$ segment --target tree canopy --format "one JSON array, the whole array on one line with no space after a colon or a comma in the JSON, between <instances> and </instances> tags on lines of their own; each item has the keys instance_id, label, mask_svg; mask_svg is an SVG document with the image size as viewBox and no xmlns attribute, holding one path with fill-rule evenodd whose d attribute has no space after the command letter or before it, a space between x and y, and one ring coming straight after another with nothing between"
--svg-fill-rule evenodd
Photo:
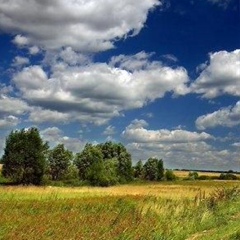
<instances>
[{"instance_id":1,"label":"tree canopy","mask_svg":"<svg viewBox=\"0 0 240 240\"><path fill-rule=\"evenodd\" d=\"M25 184L32 184L39 185L41 182L45 171L46 161L46 152L48 148L47 143L44 143L40 136L38 129L34 128L26 129L12 131L6 139L6 145L4 150L4 154L2 158L3 166L2 172L3 176L7 177L11 179L16 183Z\"/></svg>"},{"instance_id":2,"label":"tree canopy","mask_svg":"<svg viewBox=\"0 0 240 240\"><path fill-rule=\"evenodd\" d=\"M126 183L131 181L135 178L157 181L162 180L164 176L164 171L162 159L150 158L143 164L141 160L133 168L132 163L131 155L122 143L115 143L110 141L95 145L87 143L81 152L74 155L72 152L65 148L64 144L60 144L49 150L48 144L41 139L38 129L32 128L12 131L6 139L4 154L2 158L3 167L2 172L3 176L10 179L15 183L20 184L33 184L38 185L44 182L44 184L65 181L76 183L89 184L97 186L107 186L114 185L118 183Z\"/></svg>"}]
</instances>

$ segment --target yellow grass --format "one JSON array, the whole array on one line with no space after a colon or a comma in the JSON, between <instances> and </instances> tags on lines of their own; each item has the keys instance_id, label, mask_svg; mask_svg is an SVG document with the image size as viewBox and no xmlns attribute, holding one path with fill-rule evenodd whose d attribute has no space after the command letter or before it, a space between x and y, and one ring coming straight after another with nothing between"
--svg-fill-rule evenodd
<instances>
[{"instance_id":1,"label":"yellow grass","mask_svg":"<svg viewBox=\"0 0 240 240\"><path fill-rule=\"evenodd\" d=\"M5 193L16 195L20 195L23 197L36 197L43 198L51 196L55 196L59 198L79 198L93 196L152 196L164 198L169 199L193 199L200 191L207 195L212 192L215 188L224 186L229 187L236 185L240 187L240 181L183 181L185 182L167 183L153 183L138 185L122 185L104 188L100 187L80 187L76 188L58 187L33 187L35 186L25 187L17 186L3 187L0 189L0 193L7 192ZM21 194L25 192L25 195Z\"/></svg>"},{"instance_id":2,"label":"yellow grass","mask_svg":"<svg viewBox=\"0 0 240 240\"><path fill-rule=\"evenodd\" d=\"M221 173L211 172L204 172L198 171L200 172L197 172L199 176L203 176L203 175L211 177L219 177ZM190 171L181 171L175 170L174 173L177 177L181 178L185 178L189 176L188 175ZM239 177L240 177L240 174L233 174L235 175Z\"/></svg>"},{"instance_id":3,"label":"yellow grass","mask_svg":"<svg viewBox=\"0 0 240 240\"><path fill-rule=\"evenodd\" d=\"M62 240L71 239L75 240L82 239L86 240L91 239L118 240L123 239L134 240L147 239L145 240L159 239L172 240L201 239L206 230L210 233L213 228L218 233L221 228L226 227L222 233L226 240L239 234L235 229L239 229L238 217L240 206L240 201L233 201L220 204L218 208L214 208L207 204L209 200L203 201L196 201L196 196L201 200L199 194L208 196L215 188L240 186L240 181L180 181L176 182L143 183L117 186L107 188L87 187L66 188L62 187L36 187L10 186L0 187L0 239L9 240L15 239L20 240L44 240L57 239ZM219 240L223 238L212 237L211 240Z\"/></svg>"}]
</instances>

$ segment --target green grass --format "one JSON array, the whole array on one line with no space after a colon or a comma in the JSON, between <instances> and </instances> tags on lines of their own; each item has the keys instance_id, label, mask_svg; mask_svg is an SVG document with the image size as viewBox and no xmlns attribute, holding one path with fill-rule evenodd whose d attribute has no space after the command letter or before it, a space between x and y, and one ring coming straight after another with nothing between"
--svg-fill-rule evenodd
<instances>
[{"instance_id":1,"label":"green grass","mask_svg":"<svg viewBox=\"0 0 240 240\"><path fill-rule=\"evenodd\" d=\"M135 186L128 185L109 188L64 188L2 187L0 191L0 239L4 240L53 239L77 239L102 239L106 240L115 239L171 240L197 239L228 240L240 239L240 200L239 195L231 193L228 189L238 183L226 184L224 189L218 184L220 191L214 190L216 186L212 187L209 182L201 183L197 182L179 183L170 183ZM192 187L207 190L215 192L214 196L210 194L203 198L196 197ZM169 188L169 192L182 190L181 197L173 198L171 194L162 196L161 191ZM149 189L154 189L153 194L149 194ZM211 195L215 198L210 201ZM186 197L182 197L186 191ZM142 189L147 189L145 193Z\"/></svg>"}]
</instances>

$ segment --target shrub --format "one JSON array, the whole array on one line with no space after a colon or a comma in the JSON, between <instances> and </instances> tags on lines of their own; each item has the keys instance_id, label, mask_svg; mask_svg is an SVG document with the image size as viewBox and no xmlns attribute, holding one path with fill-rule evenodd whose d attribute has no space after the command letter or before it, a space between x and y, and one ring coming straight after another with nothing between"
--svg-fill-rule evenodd
<instances>
[{"instance_id":1,"label":"shrub","mask_svg":"<svg viewBox=\"0 0 240 240\"><path fill-rule=\"evenodd\" d=\"M197 180L199 176L197 172L193 171L194 172L189 172L188 177L190 180Z\"/></svg>"},{"instance_id":2,"label":"shrub","mask_svg":"<svg viewBox=\"0 0 240 240\"><path fill-rule=\"evenodd\" d=\"M238 180L239 178L235 175L231 173L221 173L219 177L220 180Z\"/></svg>"},{"instance_id":3,"label":"shrub","mask_svg":"<svg viewBox=\"0 0 240 240\"><path fill-rule=\"evenodd\" d=\"M168 170L168 168L165 173L165 179L168 181L175 181L177 178L173 171L172 170Z\"/></svg>"}]
</instances>

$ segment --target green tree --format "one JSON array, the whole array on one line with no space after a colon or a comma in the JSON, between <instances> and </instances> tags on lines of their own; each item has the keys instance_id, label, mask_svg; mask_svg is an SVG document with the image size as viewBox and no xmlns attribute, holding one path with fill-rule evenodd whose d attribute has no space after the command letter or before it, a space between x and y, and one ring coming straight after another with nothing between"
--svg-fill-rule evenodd
<instances>
[{"instance_id":1,"label":"green tree","mask_svg":"<svg viewBox=\"0 0 240 240\"><path fill-rule=\"evenodd\" d=\"M130 153L127 150L121 143L114 143L110 141L103 144L99 144L98 147L100 148L103 155L103 157L104 161L108 161L110 159L116 159L118 163L117 166L117 174L120 182L128 182L132 180L133 179L132 162Z\"/></svg>"},{"instance_id":2,"label":"green tree","mask_svg":"<svg viewBox=\"0 0 240 240\"><path fill-rule=\"evenodd\" d=\"M144 171L144 178L147 180L153 181L162 180L162 179L164 175L163 161L161 159L159 160L156 158L149 158L146 162L143 167Z\"/></svg>"},{"instance_id":3,"label":"green tree","mask_svg":"<svg viewBox=\"0 0 240 240\"><path fill-rule=\"evenodd\" d=\"M177 178L173 171L168 169L167 169L165 173L165 179L168 181L175 181Z\"/></svg>"},{"instance_id":4,"label":"green tree","mask_svg":"<svg viewBox=\"0 0 240 240\"><path fill-rule=\"evenodd\" d=\"M21 184L33 184L37 185L41 184L43 176L45 171L46 161L46 154L48 147L47 143L44 143L40 136L38 129L34 128L28 129L23 129L19 131L12 131L7 138L4 151L4 154L2 158L3 166L2 172L3 176L9 178L16 183Z\"/></svg>"},{"instance_id":5,"label":"green tree","mask_svg":"<svg viewBox=\"0 0 240 240\"><path fill-rule=\"evenodd\" d=\"M52 178L52 180L59 180L64 178L64 176L67 172L73 158L73 156L72 152L66 149L65 150L64 144L58 144L56 147L51 150L50 151L48 160L49 162L49 171Z\"/></svg>"},{"instance_id":6,"label":"green tree","mask_svg":"<svg viewBox=\"0 0 240 240\"><path fill-rule=\"evenodd\" d=\"M134 173L134 177L137 178L141 178L139 179L143 178L144 169L143 168L143 164L141 160L139 160L136 164L133 169Z\"/></svg>"},{"instance_id":7,"label":"green tree","mask_svg":"<svg viewBox=\"0 0 240 240\"><path fill-rule=\"evenodd\" d=\"M93 164L99 162L103 160L103 155L100 148L91 144L87 143L84 148L82 152L77 154L76 155L75 159L75 163L79 171L79 176L81 180L88 180L89 172L89 170Z\"/></svg>"},{"instance_id":8,"label":"green tree","mask_svg":"<svg viewBox=\"0 0 240 240\"><path fill-rule=\"evenodd\" d=\"M189 179L193 180L197 180L199 176L197 172L195 171L191 172L189 172L188 177Z\"/></svg>"}]
</instances>

